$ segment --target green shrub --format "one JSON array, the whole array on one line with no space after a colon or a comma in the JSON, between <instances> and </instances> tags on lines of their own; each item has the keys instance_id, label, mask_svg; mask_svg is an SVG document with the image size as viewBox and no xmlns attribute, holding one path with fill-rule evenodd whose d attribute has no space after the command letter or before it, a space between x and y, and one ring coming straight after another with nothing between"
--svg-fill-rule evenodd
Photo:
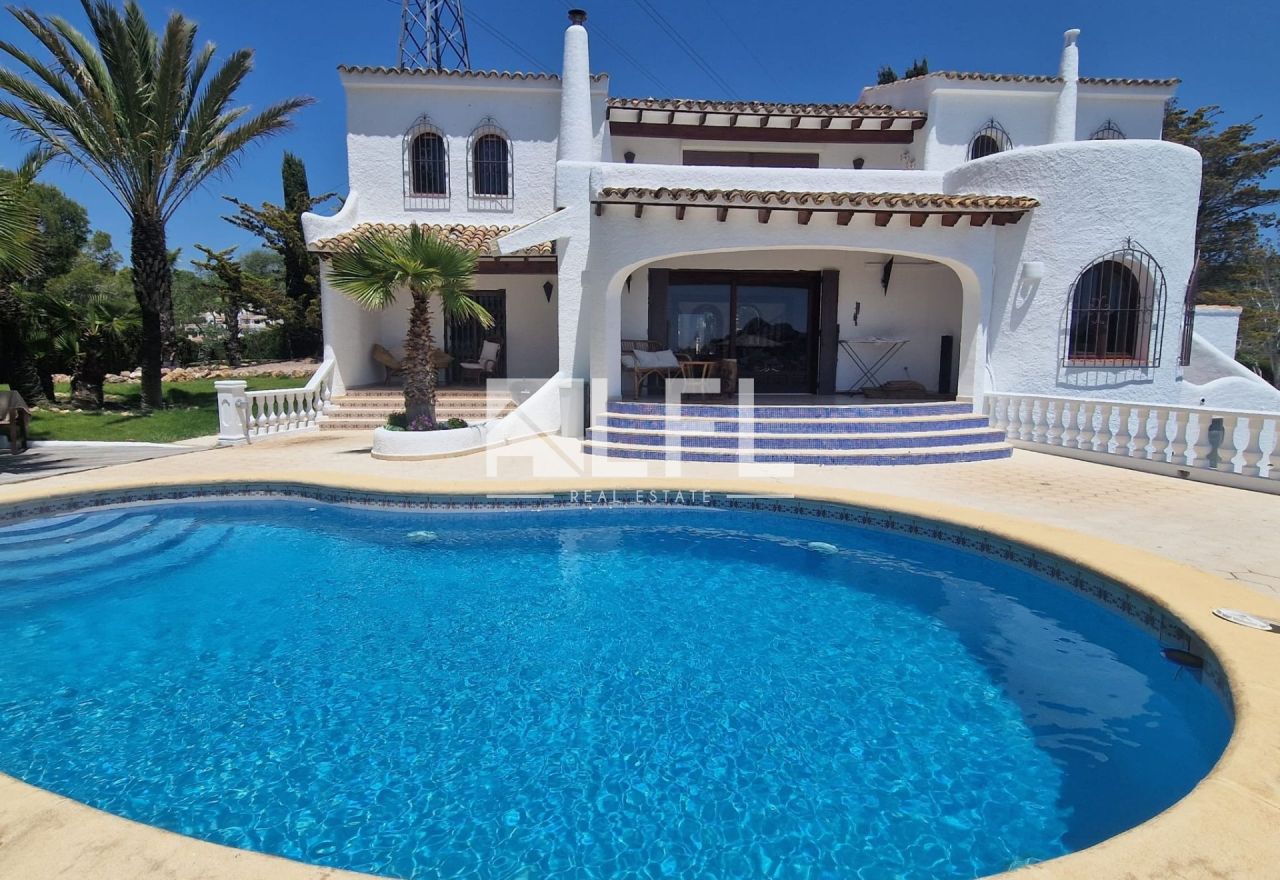
<instances>
[{"instance_id":1,"label":"green shrub","mask_svg":"<svg viewBox=\"0 0 1280 880\"><path fill-rule=\"evenodd\" d=\"M468 423L463 419L454 417L447 420L444 427L451 429L468 428Z\"/></svg>"},{"instance_id":2,"label":"green shrub","mask_svg":"<svg viewBox=\"0 0 1280 880\"><path fill-rule=\"evenodd\" d=\"M284 328L280 326L275 326L241 334L243 358L248 361L274 361L283 359L285 355L285 345Z\"/></svg>"},{"instance_id":3,"label":"green shrub","mask_svg":"<svg viewBox=\"0 0 1280 880\"><path fill-rule=\"evenodd\" d=\"M406 411L399 411L389 414L386 425L389 429L398 430L407 430L408 426L408 420Z\"/></svg>"}]
</instances>

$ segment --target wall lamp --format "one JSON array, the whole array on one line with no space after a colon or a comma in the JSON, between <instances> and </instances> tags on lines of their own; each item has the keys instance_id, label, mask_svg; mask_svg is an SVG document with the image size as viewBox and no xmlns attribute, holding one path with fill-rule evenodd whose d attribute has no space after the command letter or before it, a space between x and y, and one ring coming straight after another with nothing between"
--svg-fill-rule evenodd
<instances>
[{"instance_id":1,"label":"wall lamp","mask_svg":"<svg viewBox=\"0 0 1280 880\"><path fill-rule=\"evenodd\" d=\"M552 282L548 281L543 284L543 291L546 297L547 302L550 303L552 298L553 290L553 286Z\"/></svg>"}]
</instances>

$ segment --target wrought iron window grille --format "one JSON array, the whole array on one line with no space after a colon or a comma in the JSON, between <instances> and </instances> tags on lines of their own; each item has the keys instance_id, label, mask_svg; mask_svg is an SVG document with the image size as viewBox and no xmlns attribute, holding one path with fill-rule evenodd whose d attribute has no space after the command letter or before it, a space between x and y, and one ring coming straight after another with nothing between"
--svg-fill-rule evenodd
<instances>
[{"instance_id":1,"label":"wrought iron window grille","mask_svg":"<svg viewBox=\"0 0 1280 880\"><path fill-rule=\"evenodd\" d=\"M1126 139L1126 136L1120 128L1115 124L1113 120L1108 119L1092 133L1090 140L1121 140Z\"/></svg>"},{"instance_id":2,"label":"wrought iron window grille","mask_svg":"<svg viewBox=\"0 0 1280 880\"><path fill-rule=\"evenodd\" d=\"M403 141L403 184L405 207L411 209L447 209L449 205L449 158L448 143L441 130L433 124L428 116L422 115L406 130Z\"/></svg>"},{"instance_id":3,"label":"wrought iron window grille","mask_svg":"<svg viewBox=\"0 0 1280 880\"><path fill-rule=\"evenodd\" d=\"M982 158L1012 149L1012 140L1008 133L1001 124L992 118L972 136L969 144L968 157L971 160Z\"/></svg>"},{"instance_id":4,"label":"wrought iron window grille","mask_svg":"<svg viewBox=\"0 0 1280 880\"><path fill-rule=\"evenodd\" d=\"M513 153L510 137L493 119L486 117L471 134L468 145L468 155L471 207L483 209L510 210L513 204L514 190L514 174Z\"/></svg>"},{"instance_id":5,"label":"wrought iron window grille","mask_svg":"<svg viewBox=\"0 0 1280 880\"><path fill-rule=\"evenodd\" d=\"M1160 367L1167 289L1164 271L1151 253L1131 239L1126 239L1124 246L1094 260L1079 273L1072 285L1065 313L1063 365L1091 367Z\"/></svg>"}]
</instances>

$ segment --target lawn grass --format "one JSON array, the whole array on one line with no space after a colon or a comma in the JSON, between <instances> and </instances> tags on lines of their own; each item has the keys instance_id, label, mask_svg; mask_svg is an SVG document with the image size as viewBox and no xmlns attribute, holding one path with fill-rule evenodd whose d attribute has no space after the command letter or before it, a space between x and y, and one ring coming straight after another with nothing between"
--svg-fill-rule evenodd
<instances>
[{"instance_id":1,"label":"lawn grass","mask_svg":"<svg viewBox=\"0 0 1280 880\"><path fill-rule=\"evenodd\" d=\"M213 380L164 383L166 408L148 413L140 412L141 391L139 382L106 385L105 408L101 411L59 410L44 408L32 412L30 436L34 440L119 441L169 442L214 434L218 431L217 398ZM248 390L302 387L309 378L263 378L247 378ZM65 402L69 395L68 385L58 385L56 389L59 400Z\"/></svg>"}]
</instances>

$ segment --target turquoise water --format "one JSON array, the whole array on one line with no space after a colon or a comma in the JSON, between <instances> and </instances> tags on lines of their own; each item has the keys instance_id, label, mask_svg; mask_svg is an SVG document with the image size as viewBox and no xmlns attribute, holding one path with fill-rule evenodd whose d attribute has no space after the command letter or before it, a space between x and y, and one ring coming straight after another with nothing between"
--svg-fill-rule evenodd
<instances>
[{"instance_id":1,"label":"turquoise water","mask_svg":"<svg viewBox=\"0 0 1280 880\"><path fill-rule=\"evenodd\" d=\"M1229 737L1230 719L1208 688L1161 657L1158 644L1122 619L1027 572L926 541L785 515L663 508L499 513L386 512L278 501L144 506L59 517L0 529L0 770L107 811L219 843L395 877L742 877L971 878L1080 849L1147 819L1185 794L1210 769Z\"/></svg>"}]
</instances>

